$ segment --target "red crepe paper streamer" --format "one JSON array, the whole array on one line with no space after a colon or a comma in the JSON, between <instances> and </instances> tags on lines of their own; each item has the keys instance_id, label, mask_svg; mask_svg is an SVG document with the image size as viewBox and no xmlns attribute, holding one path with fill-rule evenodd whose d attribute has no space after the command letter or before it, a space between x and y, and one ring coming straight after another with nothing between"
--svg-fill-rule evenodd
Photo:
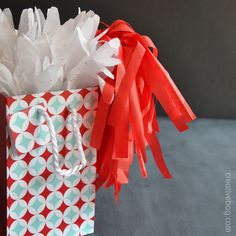
<instances>
[{"instance_id":1,"label":"red crepe paper streamer","mask_svg":"<svg viewBox=\"0 0 236 236\"><path fill-rule=\"evenodd\" d=\"M183 131L188 129L187 124L196 118L196 117L165 69L157 59L158 51L151 39L136 33L128 23L122 20L118 20L108 27L108 31L102 40L109 40L113 38L119 38L121 42L121 46L119 56L122 62L114 69L115 80L107 79L106 83L99 102L96 116L91 139L91 146L98 150L97 163L97 169L98 177L96 183L97 190L102 186L106 187L114 186L115 196L117 200L122 185L128 183L130 166L132 165L134 151L137 155L142 176L147 178L147 173L145 165L147 162L146 147L149 146L157 166L164 178L170 178L172 177L165 163L160 144L156 135L159 130L155 108L154 95L179 131Z\"/></svg>"}]
</instances>

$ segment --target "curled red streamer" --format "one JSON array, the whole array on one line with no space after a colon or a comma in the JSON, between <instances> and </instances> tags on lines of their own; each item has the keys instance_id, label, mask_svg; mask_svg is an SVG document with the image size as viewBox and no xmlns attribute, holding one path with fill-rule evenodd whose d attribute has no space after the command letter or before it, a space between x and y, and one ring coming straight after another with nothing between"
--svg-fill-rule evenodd
<instances>
[{"instance_id":1,"label":"curled red streamer","mask_svg":"<svg viewBox=\"0 0 236 236\"><path fill-rule=\"evenodd\" d=\"M108 27L108 31L103 39L108 40L115 38L119 38L121 42L120 57L122 63L114 70L115 77L115 81L107 79L99 104L91 138L91 145L98 150L97 163L97 170L98 176L96 184L98 189L102 185L106 187L114 186L116 200L122 185L128 183L129 171L133 159L134 149L137 156L143 178L147 176L145 165L147 161L146 152L146 147L149 146L153 155L156 164L164 178L171 178L171 175L165 163L159 142L156 135L159 130L155 109L155 104L153 100L154 95L174 124L179 131L183 131L188 129L187 123L195 119L196 117L165 69L157 59L158 51L150 38L141 35L135 32L127 22L118 20Z\"/></svg>"}]
</instances>

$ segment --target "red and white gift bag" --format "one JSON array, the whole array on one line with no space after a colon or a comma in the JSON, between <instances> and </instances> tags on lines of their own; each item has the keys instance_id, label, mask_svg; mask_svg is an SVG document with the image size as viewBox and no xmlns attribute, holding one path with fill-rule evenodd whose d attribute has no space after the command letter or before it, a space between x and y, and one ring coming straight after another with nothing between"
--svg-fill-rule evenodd
<instances>
[{"instance_id":1,"label":"red and white gift bag","mask_svg":"<svg viewBox=\"0 0 236 236\"><path fill-rule=\"evenodd\" d=\"M95 187L94 182L96 178L96 150L90 147L90 137L96 110L98 98L98 91L95 87L90 89L72 90L57 92L51 92L6 98L1 95L0 104L1 119L0 121L1 139L0 143L1 167L1 222L0 235L18 236L37 235L47 236L74 235L86 235L94 232L95 196Z\"/></svg>"},{"instance_id":2,"label":"red and white gift bag","mask_svg":"<svg viewBox=\"0 0 236 236\"><path fill-rule=\"evenodd\" d=\"M157 136L160 130L157 120L155 100L159 102L178 130L182 132L188 129L188 123L196 119L195 115L167 72L158 59L158 50L150 38L139 34L125 21L117 20L110 25L104 24L105 28L99 29L100 17L91 11L86 13L79 10L78 16L61 25L57 8L48 9L47 19L38 8L23 10L18 31L14 28L9 9L0 12L0 33L3 37L0 46L0 93L9 97L0 96L0 189L0 215L0 236L28 236L32 235L43 236L71 236L86 235L94 232L95 192L101 186L108 187L113 186L117 201L122 185L129 183L129 173L135 152L137 157L143 178L148 176L146 168L147 158L146 148L149 146L156 164L164 178L171 178L172 176L166 165ZM99 92L97 88L69 90L73 88L83 88L99 86L101 95L98 100ZM65 90L60 92L47 92L39 94L39 92ZM32 95L12 96L26 93Z\"/></svg>"}]
</instances>

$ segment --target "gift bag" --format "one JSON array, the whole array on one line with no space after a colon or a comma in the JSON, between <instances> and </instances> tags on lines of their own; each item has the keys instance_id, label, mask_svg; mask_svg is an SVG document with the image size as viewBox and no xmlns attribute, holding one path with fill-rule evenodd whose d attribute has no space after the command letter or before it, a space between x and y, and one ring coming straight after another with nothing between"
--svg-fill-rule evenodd
<instances>
[{"instance_id":1,"label":"gift bag","mask_svg":"<svg viewBox=\"0 0 236 236\"><path fill-rule=\"evenodd\" d=\"M181 132L188 129L188 123L197 118L158 59L158 49L149 37L139 34L125 21L117 20L110 25L100 22L100 17L92 11L85 12L78 9L78 15L61 24L58 8L53 7L48 10L46 18L40 9L26 9L22 12L18 29L15 29L10 9L0 10L0 158L0 210L1 214L0 236L30 235L45 236L75 236L93 233L94 229L95 201L95 191L102 186L106 188L113 186L117 202L122 185L129 183L129 171L136 153L142 176L147 177L146 165L148 158L146 150L149 146L157 166L164 178L172 178L172 176L166 165L158 138L159 128L156 112L156 102L160 103L176 127Z\"/></svg>"},{"instance_id":2,"label":"gift bag","mask_svg":"<svg viewBox=\"0 0 236 236\"><path fill-rule=\"evenodd\" d=\"M1 135L0 139L1 169L1 218L0 235L19 236L35 235L50 236L57 236L62 235L71 236L86 235L94 232L95 196L95 187L94 183L96 176L96 150L90 147L90 137L95 115L98 98L98 91L95 87L90 89L70 90L59 92L48 92L23 96L5 97L1 96L0 105L1 118L0 123Z\"/></svg>"}]
</instances>

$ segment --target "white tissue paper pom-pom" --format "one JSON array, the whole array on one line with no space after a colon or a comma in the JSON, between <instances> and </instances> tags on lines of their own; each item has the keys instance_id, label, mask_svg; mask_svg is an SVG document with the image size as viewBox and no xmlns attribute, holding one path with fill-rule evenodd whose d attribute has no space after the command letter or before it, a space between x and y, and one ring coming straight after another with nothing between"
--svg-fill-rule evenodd
<instances>
[{"instance_id":1,"label":"white tissue paper pom-pom","mask_svg":"<svg viewBox=\"0 0 236 236\"><path fill-rule=\"evenodd\" d=\"M24 9L21 15L18 30L15 30L13 23L12 15L10 9L0 10L0 93L8 96L71 89L98 86L102 89L105 83L104 77L114 78L112 70L120 61L117 57L120 45L119 39L113 39L105 43L99 41L106 31L96 37L100 20L99 16L92 11L87 12L79 10L79 14L74 18L69 20L61 26L59 13L56 7L48 9L46 20L40 9Z\"/></svg>"}]
</instances>

